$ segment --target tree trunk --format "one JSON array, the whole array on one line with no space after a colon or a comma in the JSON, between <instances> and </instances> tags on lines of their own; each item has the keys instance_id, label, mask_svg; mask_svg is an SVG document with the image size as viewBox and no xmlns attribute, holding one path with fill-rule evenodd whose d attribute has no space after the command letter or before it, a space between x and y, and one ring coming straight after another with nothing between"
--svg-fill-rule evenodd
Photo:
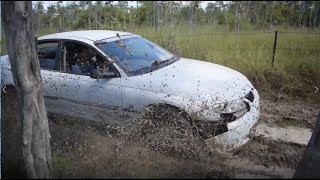
<instances>
[{"instance_id":1,"label":"tree trunk","mask_svg":"<svg viewBox=\"0 0 320 180\"><path fill-rule=\"evenodd\" d=\"M99 23L99 26L98 26L100 30L102 26L102 15L100 7L101 8L100 6L99 8L98 16L99 20L98 19Z\"/></svg>"},{"instance_id":2,"label":"tree trunk","mask_svg":"<svg viewBox=\"0 0 320 180\"><path fill-rule=\"evenodd\" d=\"M115 13L116 11L115 16L115 23L113 20L113 24L115 24L115 27L113 28L116 28L118 23L118 20L117 9L115 9Z\"/></svg>"},{"instance_id":3,"label":"tree trunk","mask_svg":"<svg viewBox=\"0 0 320 180\"><path fill-rule=\"evenodd\" d=\"M301 3L300 6L299 21L299 23L300 29L302 27L303 19L303 11L302 7L303 9L302 4L304 2L299 2Z\"/></svg>"},{"instance_id":4,"label":"tree trunk","mask_svg":"<svg viewBox=\"0 0 320 180\"><path fill-rule=\"evenodd\" d=\"M269 30L272 30L273 26L273 15L274 5L274 1L272 1L271 8L270 18L270 22L269 25L270 23Z\"/></svg>"},{"instance_id":5,"label":"tree trunk","mask_svg":"<svg viewBox=\"0 0 320 180\"><path fill-rule=\"evenodd\" d=\"M97 16L97 12L95 15L95 30L99 29L98 28L98 23Z\"/></svg>"},{"instance_id":6,"label":"tree trunk","mask_svg":"<svg viewBox=\"0 0 320 180\"><path fill-rule=\"evenodd\" d=\"M32 23L34 20L32 16L32 1L3 1L1 7L2 17L6 39L7 46L14 82L17 92L18 101L22 126L22 142L16 146L17 151L22 151L23 165L25 169L25 176L28 178L51 178L52 174L52 163L50 145L50 138L48 120L44 104L42 80L40 73L40 67L36 49L37 47L35 34L33 25Z\"/></svg>"},{"instance_id":7,"label":"tree trunk","mask_svg":"<svg viewBox=\"0 0 320 180\"><path fill-rule=\"evenodd\" d=\"M99 29L98 28L98 14L97 5L95 5L95 30Z\"/></svg>"},{"instance_id":8,"label":"tree trunk","mask_svg":"<svg viewBox=\"0 0 320 180\"><path fill-rule=\"evenodd\" d=\"M193 4L190 0L191 14L189 22L190 27L189 30L189 34L192 34L193 26L194 11L194 7L192 6Z\"/></svg>"},{"instance_id":9,"label":"tree trunk","mask_svg":"<svg viewBox=\"0 0 320 180\"><path fill-rule=\"evenodd\" d=\"M164 24L167 28L168 26L167 27L168 23L168 15L167 17L168 11L168 5L166 4L169 2L164 3L164 15L165 19L164 17L165 21L164 19Z\"/></svg>"},{"instance_id":10,"label":"tree trunk","mask_svg":"<svg viewBox=\"0 0 320 180\"><path fill-rule=\"evenodd\" d=\"M159 22L159 8L157 0L156 3L156 14L155 21L156 19L155 24L156 22L155 26L156 24L156 31L158 34Z\"/></svg>"},{"instance_id":11,"label":"tree trunk","mask_svg":"<svg viewBox=\"0 0 320 180\"><path fill-rule=\"evenodd\" d=\"M313 28L317 28L316 27L317 16L318 10L316 10L314 19L313 24Z\"/></svg>"},{"instance_id":12,"label":"tree trunk","mask_svg":"<svg viewBox=\"0 0 320 180\"><path fill-rule=\"evenodd\" d=\"M88 19L89 29L91 29L91 23L90 16Z\"/></svg>"},{"instance_id":13,"label":"tree trunk","mask_svg":"<svg viewBox=\"0 0 320 180\"><path fill-rule=\"evenodd\" d=\"M154 1L153 4L153 21L152 26L156 27L155 26L156 22L156 4L155 6L156 1Z\"/></svg>"},{"instance_id":14,"label":"tree trunk","mask_svg":"<svg viewBox=\"0 0 320 180\"><path fill-rule=\"evenodd\" d=\"M50 33L52 30L52 24L53 16L50 17L50 23L49 21L50 25Z\"/></svg>"},{"instance_id":15,"label":"tree trunk","mask_svg":"<svg viewBox=\"0 0 320 180\"><path fill-rule=\"evenodd\" d=\"M40 28L39 17L40 16L39 13L36 13L36 14L37 19L36 17L37 21L36 20L37 24L36 27L39 29Z\"/></svg>"},{"instance_id":16,"label":"tree trunk","mask_svg":"<svg viewBox=\"0 0 320 180\"><path fill-rule=\"evenodd\" d=\"M226 26L229 31L229 26L228 19L229 21L228 16L228 12L225 13L226 22Z\"/></svg>"},{"instance_id":17,"label":"tree trunk","mask_svg":"<svg viewBox=\"0 0 320 180\"><path fill-rule=\"evenodd\" d=\"M69 16L67 19L68 19L68 26L70 32L71 29L71 17L75 17L74 16L74 14L71 15L73 16Z\"/></svg>"},{"instance_id":18,"label":"tree trunk","mask_svg":"<svg viewBox=\"0 0 320 180\"><path fill-rule=\"evenodd\" d=\"M109 22L111 21L107 19L108 15L108 14L106 11L104 20L106 29L109 29L110 27L108 22Z\"/></svg>"},{"instance_id":19,"label":"tree trunk","mask_svg":"<svg viewBox=\"0 0 320 180\"><path fill-rule=\"evenodd\" d=\"M61 15L59 15L59 32L62 32L62 26L61 19Z\"/></svg>"},{"instance_id":20,"label":"tree trunk","mask_svg":"<svg viewBox=\"0 0 320 180\"><path fill-rule=\"evenodd\" d=\"M158 2L156 1L154 1L154 5L155 9L154 10L154 20L156 33L158 33Z\"/></svg>"},{"instance_id":21,"label":"tree trunk","mask_svg":"<svg viewBox=\"0 0 320 180\"><path fill-rule=\"evenodd\" d=\"M235 13L234 26L234 31L238 30L237 29L237 25L238 11L238 2L235 2Z\"/></svg>"},{"instance_id":22,"label":"tree trunk","mask_svg":"<svg viewBox=\"0 0 320 180\"><path fill-rule=\"evenodd\" d=\"M238 19L237 30L239 33L240 29L240 17L241 13L240 15L240 10L238 10Z\"/></svg>"},{"instance_id":23,"label":"tree trunk","mask_svg":"<svg viewBox=\"0 0 320 180\"><path fill-rule=\"evenodd\" d=\"M315 10L315 14L314 12L315 16L314 14L313 24L313 28L316 28L316 24L318 11L318 2L315 2L315 7L316 5Z\"/></svg>"},{"instance_id":24,"label":"tree trunk","mask_svg":"<svg viewBox=\"0 0 320 180\"><path fill-rule=\"evenodd\" d=\"M124 12L124 27L126 30L126 12Z\"/></svg>"}]
</instances>

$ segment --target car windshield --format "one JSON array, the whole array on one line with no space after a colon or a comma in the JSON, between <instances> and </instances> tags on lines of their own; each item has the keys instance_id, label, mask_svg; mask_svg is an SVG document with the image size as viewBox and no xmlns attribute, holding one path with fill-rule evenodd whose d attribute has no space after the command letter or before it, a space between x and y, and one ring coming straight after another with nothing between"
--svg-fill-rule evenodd
<instances>
[{"instance_id":1,"label":"car windshield","mask_svg":"<svg viewBox=\"0 0 320 180\"><path fill-rule=\"evenodd\" d=\"M162 67L169 63L166 62L171 62L175 59L175 55L172 54L163 48L156 44L141 37L133 37L125 38L117 37L117 39L110 42L104 42L97 45L100 49L115 61L123 69L128 73L132 75L137 75L149 72Z\"/></svg>"}]
</instances>

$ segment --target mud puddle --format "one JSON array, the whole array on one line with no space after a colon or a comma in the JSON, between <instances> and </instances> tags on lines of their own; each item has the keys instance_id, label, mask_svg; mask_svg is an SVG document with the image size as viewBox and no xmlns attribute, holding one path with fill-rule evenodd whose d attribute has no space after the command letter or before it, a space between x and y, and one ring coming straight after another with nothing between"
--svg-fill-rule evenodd
<instances>
[{"instance_id":1,"label":"mud puddle","mask_svg":"<svg viewBox=\"0 0 320 180\"><path fill-rule=\"evenodd\" d=\"M238 151L233 154L237 157L243 158L251 161L257 164L267 166L265 167L275 166L294 169L297 167L298 163L301 159L304 152L306 148L306 146L294 143L284 142L280 140L277 141L262 137L263 136L255 136L246 144Z\"/></svg>"},{"instance_id":2,"label":"mud puddle","mask_svg":"<svg viewBox=\"0 0 320 180\"><path fill-rule=\"evenodd\" d=\"M266 123L270 125L276 125L282 127L290 126L294 126L304 128L314 129L318 113L320 113L320 104L306 102L293 100L289 102L290 101L277 101L266 99L261 98L260 103L260 116L259 123Z\"/></svg>"}]
</instances>

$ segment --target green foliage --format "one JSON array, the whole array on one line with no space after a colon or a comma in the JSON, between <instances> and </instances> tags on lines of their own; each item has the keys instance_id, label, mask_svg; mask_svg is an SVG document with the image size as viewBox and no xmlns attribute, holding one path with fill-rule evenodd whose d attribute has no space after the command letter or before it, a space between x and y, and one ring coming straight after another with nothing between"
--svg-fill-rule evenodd
<instances>
[{"instance_id":1,"label":"green foliage","mask_svg":"<svg viewBox=\"0 0 320 180\"><path fill-rule=\"evenodd\" d=\"M147 6L146 4L148 3L145 3L137 9L136 23L139 25L140 25L144 22L145 22L147 15Z\"/></svg>"},{"instance_id":2,"label":"green foliage","mask_svg":"<svg viewBox=\"0 0 320 180\"><path fill-rule=\"evenodd\" d=\"M240 25L240 30L243 31L252 31L254 30L249 20L243 16L241 16Z\"/></svg>"},{"instance_id":3,"label":"green foliage","mask_svg":"<svg viewBox=\"0 0 320 180\"><path fill-rule=\"evenodd\" d=\"M226 2L220 1L208 3L205 9L200 8L201 1L191 1L183 6L181 2L159 1L139 1L139 7L129 7L128 1L119 1L117 4L110 1L103 3L99 1L95 2L89 1L72 2L64 6L59 1L45 9L41 0L34 5L34 11L37 18L37 25L40 30L50 25L50 29L58 29L60 20L64 29L107 29L109 28L114 29L118 28L123 29L127 26L136 26L146 25L154 27L156 30L160 26L166 26L173 23L177 25L187 24L192 25L218 24L227 26L230 31L252 30L267 29L271 30L275 26L298 27L307 27L318 28L320 24L320 2L314 1L230 1Z\"/></svg>"}]
</instances>

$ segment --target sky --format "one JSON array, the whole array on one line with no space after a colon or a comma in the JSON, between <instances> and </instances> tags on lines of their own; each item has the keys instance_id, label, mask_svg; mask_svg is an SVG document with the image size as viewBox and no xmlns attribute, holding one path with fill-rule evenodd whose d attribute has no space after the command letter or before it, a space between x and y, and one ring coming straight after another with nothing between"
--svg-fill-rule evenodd
<instances>
[{"instance_id":1,"label":"sky","mask_svg":"<svg viewBox=\"0 0 320 180\"><path fill-rule=\"evenodd\" d=\"M56 3L58 1L42 1L45 9L52 4ZM204 9L207 5L209 2L213 2L215 1L202 1L201 3L201 7ZM131 6L136 7L136 1L128 1L129 6ZM69 2L74 2L72 1L63 1L63 3L61 4L65 5ZM182 0L183 4L187 4L188 1L183 1ZM36 2L38 1L34 1L32 2ZM116 2L118 1L113 1Z\"/></svg>"}]
</instances>

